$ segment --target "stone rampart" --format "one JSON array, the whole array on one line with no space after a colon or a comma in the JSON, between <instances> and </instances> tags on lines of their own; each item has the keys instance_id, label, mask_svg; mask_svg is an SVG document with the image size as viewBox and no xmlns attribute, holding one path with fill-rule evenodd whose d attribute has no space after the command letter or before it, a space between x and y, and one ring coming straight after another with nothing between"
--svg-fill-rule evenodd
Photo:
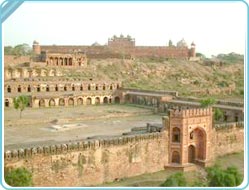
<instances>
[{"instance_id":1,"label":"stone rampart","mask_svg":"<svg viewBox=\"0 0 249 190\"><path fill-rule=\"evenodd\" d=\"M244 151L244 122L236 122L238 123L233 122L235 123L220 124L216 124L215 127L215 131L214 136L215 134L214 140L215 138L214 146L215 144L214 155L217 156L221 156L227 154L243 151Z\"/></svg>"},{"instance_id":2,"label":"stone rampart","mask_svg":"<svg viewBox=\"0 0 249 190\"><path fill-rule=\"evenodd\" d=\"M166 131L159 133L150 133L138 135L126 136L111 139L91 140L79 142L49 146L29 148L10 151L6 151L4 155L6 168L25 167L32 171L34 184L36 186L86 186L99 184L127 177L138 175L145 173L150 173L162 170L168 161L167 157L168 151L167 146L167 133Z\"/></svg>"},{"instance_id":3,"label":"stone rampart","mask_svg":"<svg viewBox=\"0 0 249 190\"><path fill-rule=\"evenodd\" d=\"M218 100L217 99L216 104L221 105L234 106L239 107L243 107L244 105L244 103L242 102L238 102L226 101L222 100ZM199 98L191 97L186 97L178 96L177 99L180 100L192 102L199 102L203 99Z\"/></svg>"},{"instance_id":4,"label":"stone rampart","mask_svg":"<svg viewBox=\"0 0 249 190\"><path fill-rule=\"evenodd\" d=\"M167 128L165 131L116 137L103 139L93 139L76 142L47 146L34 147L9 151L5 150L4 157L5 159L4 164L5 168L11 168L24 167L30 170L33 176L34 186L90 186L134 176L163 170L168 163L168 149L169 143ZM244 150L244 135L243 122L238 123L220 124L214 126L214 132L212 136L211 144L213 152L208 152L215 157ZM205 113L209 114L209 109L207 109Z\"/></svg>"}]
</instances>

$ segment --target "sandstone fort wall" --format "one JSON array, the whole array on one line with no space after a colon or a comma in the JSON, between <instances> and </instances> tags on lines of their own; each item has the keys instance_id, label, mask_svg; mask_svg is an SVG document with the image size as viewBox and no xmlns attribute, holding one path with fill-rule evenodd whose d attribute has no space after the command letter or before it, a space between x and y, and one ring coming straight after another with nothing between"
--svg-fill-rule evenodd
<instances>
[{"instance_id":1,"label":"sandstone fort wall","mask_svg":"<svg viewBox=\"0 0 249 190\"><path fill-rule=\"evenodd\" d=\"M34 186L87 186L115 180L122 178L129 177L146 173L150 173L162 170L168 161L167 155L168 153L166 132L161 133L153 133L126 137L114 138L116 139L86 141L73 144L66 144L55 146L51 146L7 152L5 154L5 167L19 167L23 166L29 169L33 174Z\"/></svg>"},{"instance_id":2,"label":"sandstone fort wall","mask_svg":"<svg viewBox=\"0 0 249 190\"><path fill-rule=\"evenodd\" d=\"M110 139L105 139L93 140L57 145L8 151L5 152L5 159L4 164L6 168L26 167L33 173L34 186L87 186L99 184L146 173L150 173L162 170L168 163L168 145L169 141L168 136L168 130L162 132L150 133L128 136L122 136ZM244 137L243 122L215 125L212 144L214 157L220 156L231 153L242 151L244 150Z\"/></svg>"},{"instance_id":3,"label":"sandstone fort wall","mask_svg":"<svg viewBox=\"0 0 249 190\"><path fill-rule=\"evenodd\" d=\"M233 153L235 152L239 152L244 150L244 123L242 122L237 122L235 123L223 124L215 125L215 134L214 132L215 138L214 136L215 140L214 142L215 144L214 154L217 156L221 156L227 154Z\"/></svg>"}]
</instances>

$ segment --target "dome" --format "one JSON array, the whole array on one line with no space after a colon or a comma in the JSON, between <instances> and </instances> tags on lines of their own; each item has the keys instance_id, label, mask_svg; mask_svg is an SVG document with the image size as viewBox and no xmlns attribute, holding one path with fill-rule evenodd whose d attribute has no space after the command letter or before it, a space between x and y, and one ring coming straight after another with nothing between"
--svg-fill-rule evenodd
<instances>
[{"instance_id":1,"label":"dome","mask_svg":"<svg viewBox=\"0 0 249 190\"><path fill-rule=\"evenodd\" d=\"M35 40L33 41L33 45L39 45L39 42Z\"/></svg>"},{"instance_id":2,"label":"dome","mask_svg":"<svg viewBox=\"0 0 249 190\"><path fill-rule=\"evenodd\" d=\"M177 43L177 47L187 47L187 44L183 38L182 40Z\"/></svg>"},{"instance_id":3,"label":"dome","mask_svg":"<svg viewBox=\"0 0 249 190\"><path fill-rule=\"evenodd\" d=\"M93 46L102 46L97 42L96 42L91 45Z\"/></svg>"}]
</instances>

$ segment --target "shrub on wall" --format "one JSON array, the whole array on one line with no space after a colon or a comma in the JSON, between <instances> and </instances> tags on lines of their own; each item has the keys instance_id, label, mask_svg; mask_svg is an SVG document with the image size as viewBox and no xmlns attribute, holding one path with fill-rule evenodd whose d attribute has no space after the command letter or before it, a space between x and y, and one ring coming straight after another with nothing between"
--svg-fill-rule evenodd
<instances>
[{"instance_id":1,"label":"shrub on wall","mask_svg":"<svg viewBox=\"0 0 249 190\"><path fill-rule=\"evenodd\" d=\"M15 169L5 172L5 182L9 185L15 187L19 187L32 186L32 176L31 172L24 168L18 168L16 169Z\"/></svg>"},{"instance_id":2,"label":"shrub on wall","mask_svg":"<svg viewBox=\"0 0 249 190\"><path fill-rule=\"evenodd\" d=\"M206 98L208 99L204 99L200 101L201 107L205 108L213 105L217 102L216 101L214 98Z\"/></svg>"},{"instance_id":3,"label":"shrub on wall","mask_svg":"<svg viewBox=\"0 0 249 190\"><path fill-rule=\"evenodd\" d=\"M224 115L224 114L222 110L218 108L216 108L214 113L214 117L216 121L218 121L225 116Z\"/></svg>"}]
</instances>

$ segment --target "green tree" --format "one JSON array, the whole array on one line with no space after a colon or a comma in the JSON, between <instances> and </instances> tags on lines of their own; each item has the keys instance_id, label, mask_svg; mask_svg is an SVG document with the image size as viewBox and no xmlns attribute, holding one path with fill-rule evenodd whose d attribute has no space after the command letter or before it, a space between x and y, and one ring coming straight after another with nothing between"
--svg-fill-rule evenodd
<instances>
[{"instance_id":1,"label":"green tree","mask_svg":"<svg viewBox=\"0 0 249 190\"><path fill-rule=\"evenodd\" d=\"M4 54L7 55L12 55L13 53L13 47L11 46L5 46L4 49Z\"/></svg>"},{"instance_id":2,"label":"green tree","mask_svg":"<svg viewBox=\"0 0 249 190\"><path fill-rule=\"evenodd\" d=\"M19 108L20 112L20 118L22 117L22 113L27 106L28 106L29 100L27 96L18 96L20 97L16 97L14 100L14 108L18 110Z\"/></svg>"},{"instance_id":3,"label":"green tree","mask_svg":"<svg viewBox=\"0 0 249 190\"><path fill-rule=\"evenodd\" d=\"M214 105L216 102L216 100L212 98L206 98L208 99L204 99L200 101L201 107L205 107L204 108Z\"/></svg>"},{"instance_id":4,"label":"green tree","mask_svg":"<svg viewBox=\"0 0 249 190\"><path fill-rule=\"evenodd\" d=\"M229 167L225 170L220 168L220 166L217 166L217 165L213 167L207 168L207 172L208 186L211 187L232 187L240 185L242 182L242 175L239 173L237 168L235 167Z\"/></svg>"},{"instance_id":5,"label":"green tree","mask_svg":"<svg viewBox=\"0 0 249 190\"><path fill-rule=\"evenodd\" d=\"M160 185L163 187L183 187L187 186L186 178L185 177L182 172L178 172L174 174L167 178L167 180L162 184Z\"/></svg>"},{"instance_id":6,"label":"green tree","mask_svg":"<svg viewBox=\"0 0 249 190\"><path fill-rule=\"evenodd\" d=\"M9 171L5 173L5 180L8 185L12 186L17 187L32 186L32 176L31 172L24 168L18 168Z\"/></svg>"},{"instance_id":7,"label":"green tree","mask_svg":"<svg viewBox=\"0 0 249 190\"><path fill-rule=\"evenodd\" d=\"M205 59L207 57L205 55L199 52L197 52L196 55L196 57L199 57Z\"/></svg>"},{"instance_id":8,"label":"green tree","mask_svg":"<svg viewBox=\"0 0 249 190\"><path fill-rule=\"evenodd\" d=\"M16 47L9 46L5 46L4 49L4 54L7 55L15 55L16 57L28 55L32 55L32 51L33 52L31 47L27 44L23 43L25 44L21 44L14 46Z\"/></svg>"},{"instance_id":9,"label":"green tree","mask_svg":"<svg viewBox=\"0 0 249 190\"><path fill-rule=\"evenodd\" d=\"M225 116L224 115L224 114L222 110L218 108L216 108L214 113L214 117L216 121L218 121Z\"/></svg>"}]
</instances>

